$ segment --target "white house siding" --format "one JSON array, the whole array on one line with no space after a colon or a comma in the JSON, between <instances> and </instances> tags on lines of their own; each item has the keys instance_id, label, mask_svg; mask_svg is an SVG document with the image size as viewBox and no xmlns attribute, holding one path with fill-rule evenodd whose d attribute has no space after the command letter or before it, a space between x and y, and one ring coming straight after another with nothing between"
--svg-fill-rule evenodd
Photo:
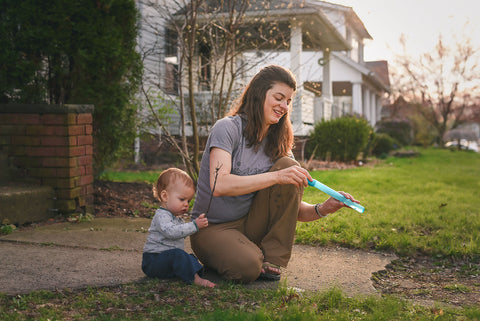
<instances>
[{"instance_id":1,"label":"white house siding","mask_svg":"<svg viewBox=\"0 0 480 321\"><path fill-rule=\"evenodd\" d=\"M142 55L144 63L144 73L143 80L144 84L150 87L158 87L163 88L165 75L165 57L164 52L165 48L164 25L165 23L161 13L162 11L161 7L158 7L158 1L137 1L137 6L142 17L140 21L140 26L138 42L139 51Z\"/></svg>"},{"instance_id":2,"label":"white house siding","mask_svg":"<svg viewBox=\"0 0 480 321\"><path fill-rule=\"evenodd\" d=\"M336 10L332 10L325 7L324 8L323 6L322 11L328 18L331 23L344 38L347 39L347 30L346 26L345 15L343 12Z\"/></svg>"},{"instance_id":3,"label":"white house siding","mask_svg":"<svg viewBox=\"0 0 480 321\"><path fill-rule=\"evenodd\" d=\"M373 91L370 91L363 82L362 73L345 62L337 58L333 55L330 55L331 71L331 78L332 82L345 81L352 83L352 96L334 96L332 110L324 109L321 99L307 99L308 103L298 112L292 115L295 123L295 114L299 114L303 124L312 122L309 117L315 122L325 119L329 119L352 113L364 116L373 126L379 118L378 112L380 100ZM255 51L243 53L243 59L256 66L244 75L248 80L262 68L270 64L276 64L289 67L290 63L290 52L263 52L260 54ZM302 62L302 79L297 83L301 84L306 81L323 82L323 67L319 64L319 60L324 57L322 52L303 51L301 60ZM294 104L304 103L303 98ZM307 111L307 108L313 108L312 112ZM298 127L296 131L301 131Z\"/></svg>"}]
</instances>

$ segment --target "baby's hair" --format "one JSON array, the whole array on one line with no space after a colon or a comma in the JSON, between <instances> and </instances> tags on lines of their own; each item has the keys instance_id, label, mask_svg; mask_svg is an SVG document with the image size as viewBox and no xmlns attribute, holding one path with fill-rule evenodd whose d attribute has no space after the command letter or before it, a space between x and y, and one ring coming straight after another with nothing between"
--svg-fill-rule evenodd
<instances>
[{"instance_id":1,"label":"baby's hair","mask_svg":"<svg viewBox=\"0 0 480 321\"><path fill-rule=\"evenodd\" d=\"M159 176L157 180L156 184L154 184L152 189L154 197L161 201L160 195L161 191L166 189L168 185L172 183L177 180L181 180L187 187L195 188L194 183L191 177L184 171L180 169L176 168L170 168L163 171Z\"/></svg>"}]
</instances>

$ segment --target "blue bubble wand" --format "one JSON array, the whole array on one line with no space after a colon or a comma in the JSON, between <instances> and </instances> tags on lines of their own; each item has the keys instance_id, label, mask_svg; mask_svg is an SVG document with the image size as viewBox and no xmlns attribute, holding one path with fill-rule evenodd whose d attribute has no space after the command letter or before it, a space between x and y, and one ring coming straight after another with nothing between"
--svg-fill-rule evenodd
<instances>
[{"instance_id":1,"label":"blue bubble wand","mask_svg":"<svg viewBox=\"0 0 480 321\"><path fill-rule=\"evenodd\" d=\"M327 194L332 197L345 204L349 207L355 210L360 213L364 212L365 208L359 204L354 202L347 198L345 196L334 190L322 183L314 179L312 181L308 181L308 185L316 188Z\"/></svg>"}]
</instances>

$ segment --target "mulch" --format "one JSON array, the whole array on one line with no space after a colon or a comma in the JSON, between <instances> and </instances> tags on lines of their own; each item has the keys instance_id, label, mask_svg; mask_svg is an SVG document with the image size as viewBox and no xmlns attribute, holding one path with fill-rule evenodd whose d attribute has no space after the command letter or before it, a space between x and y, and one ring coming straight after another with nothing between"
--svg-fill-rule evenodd
<instances>
[{"instance_id":1,"label":"mulch","mask_svg":"<svg viewBox=\"0 0 480 321\"><path fill-rule=\"evenodd\" d=\"M130 183L96 180L94 183L94 212L96 217L134 217L151 218L158 207L160 203L153 196L151 184L134 182Z\"/></svg>"}]
</instances>

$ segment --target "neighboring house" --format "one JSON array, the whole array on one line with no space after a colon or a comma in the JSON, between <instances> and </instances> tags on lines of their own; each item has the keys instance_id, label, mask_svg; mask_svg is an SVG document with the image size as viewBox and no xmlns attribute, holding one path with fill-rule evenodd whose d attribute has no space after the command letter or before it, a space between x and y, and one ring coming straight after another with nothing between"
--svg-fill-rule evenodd
<instances>
[{"instance_id":1,"label":"neighboring house","mask_svg":"<svg viewBox=\"0 0 480 321\"><path fill-rule=\"evenodd\" d=\"M308 136L315 123L325 119L330 119L344 115L356 115L365 117L373 127L380 118L382 100L389 91L388 63L384 61L365 62L363 58L364 40L372 38L361 21L352 8L323 1L305 0L280 0L272 1L252 0L246 14L246 24L258 25L259 21L273 20L289 32L288 43L285 48L260 50L256 48L244 49L237 57L237 65L251 65L236 81L238 85L246 84L257 71L268 64L278 64L291 69L297 78L298 88L291 118L296 136ZM149 71L145 74L149 82L154 82L175 96L176 90L174 83L177 59L172 50L165 45L164 50L158 50L158 67L150 59L147 63ZM198 67L197 95L207 100L212 96L208 84L209 71ZM162 46L162 41L158 42L150 36L143 36L143 42L147 37L152 44ZM179 126L174 124L177 120L173 119L172 133L177 134ZM144 18L150 14L150 20L155 20L155 14L143 11ZM199 66L205 52L199 47Z\"/></svg>"}]
</instances>

